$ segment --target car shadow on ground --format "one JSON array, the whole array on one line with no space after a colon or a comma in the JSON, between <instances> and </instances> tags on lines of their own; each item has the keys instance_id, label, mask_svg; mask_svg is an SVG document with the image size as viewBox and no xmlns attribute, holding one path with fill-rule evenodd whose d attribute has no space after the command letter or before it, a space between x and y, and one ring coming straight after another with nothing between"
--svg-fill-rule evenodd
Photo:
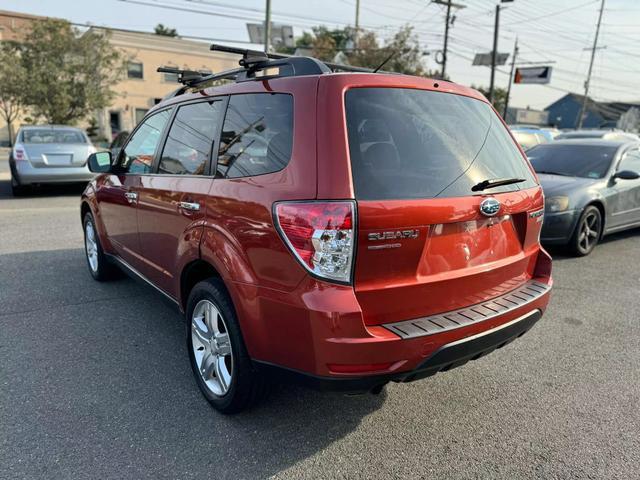
<instances>
[{"instance_id":1,"label":"car shadow on ground","mask_svg":"<svg viewBox=\"0 0 640 480\"><path fill-rule=\"evenodd\" d=\"M212 409L200 394L191 373L185 346L185 323L154 291L127 278L105 283L93 282L88 273L82 248L0 255L0 304L4 306L0 316L0 360L6 372L5 390L9 422L5 426L5 444L9 446L13 466L25 474L38 476L52 468L60 478L70 478L91 471L94 478L113 476L113 471L126 471L130 478L157 476L173 478L187 477L189 472L180 470L185 464L210 465L214 478L266 478L310 457L356 429L362 419L382 406L386 397L384 390L380 395L347 396L312 391L296 386L274 385L270 398L250 411L234 416L223 416ZM46 450L33 450L32 445L46 444ZM45 326L46 336L35 325Z\"/></svg>"},{"instance_id":2,"label":"car shadow on ground","mask_svg":"<svg viewBox=\"0 0 640 480\"><path fill-rule=\"evenodd\" d=\"M591 255L599 249L611 244L630 238L634 238L640 236L640 228L634 228L628 230L608 235L603 238L595 248ZM561 261L582 258L571 254L568 250L566 246L550 245L543 245L544 247L552 257L553 261Z\"/></svg>"},{"instance_id":3,"label":"car shadow on ground","mask_svg":"<svg viewBox=\"0 0 640 480\"><path fill-rule=\"evenodd\" d=\"M0 180L0 199L12 198L23 199L35 198L73 196L79 197L86 186L86 183L82 183L57 185L41 185L33 188L18 197L13 197L11 190L11 179L6 180Z\"/></svg>"}]
</instances>

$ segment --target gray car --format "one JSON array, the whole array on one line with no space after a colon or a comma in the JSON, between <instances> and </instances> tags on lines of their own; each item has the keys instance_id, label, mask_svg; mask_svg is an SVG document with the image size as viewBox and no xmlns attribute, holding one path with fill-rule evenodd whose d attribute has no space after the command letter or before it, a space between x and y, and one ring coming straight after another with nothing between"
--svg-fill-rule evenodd
<instances>
[{"instance_id":1,"label":"gray car","mask_svg":"<svg viewBox=\"0 0 640 480\"><path fill-rule=\"evenodd\" d=\"M543 243L568 245L571 251L578 256L588 255L604 235L640 226L640 142L611 141L587 139L583 140L562 140L534 147L526 153L539 177L545 196L545 211L541 239Z\"/></svg>"},{"instance_id":2,"label":"gray car","mask_svg":"<svg viewBox=\"0 0 640 480\"><path fill-rule=\"evenodd\" d=\"M67 126L46 125L44 126L26 126L19 129L14 146L10 153L9 160L12 180L11 184L14 195L19 195L25 192L30 186L49 183L62 183L87 182L95 176L88 168L86 164L88 156L96 150L87 136L81 129Z\"/></svg>"},{"instance_id":3,"label":"gray car","mask_svg":"<svg viewBox=\"0 0 640 480\"><path fill-rule=\"evenodd\" d=\"M596 129L592 130L587 129L583 130L579 130L569 131L561 133L555 137L556 140L581 139L594 139L609 140L632 141L640 141L640 137L636 134L625 132L618 130L598 130Z\"/></svg>"}]
</instances>

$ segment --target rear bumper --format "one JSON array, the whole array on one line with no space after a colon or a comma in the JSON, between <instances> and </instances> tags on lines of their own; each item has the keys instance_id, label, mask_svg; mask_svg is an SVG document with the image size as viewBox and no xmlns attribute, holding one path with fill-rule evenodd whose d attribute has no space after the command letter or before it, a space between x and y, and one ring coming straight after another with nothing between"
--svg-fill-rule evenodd
<instances>
[{"instance_id":1,"label":"rear bumper","mask_svg":"<svg viewBox=\"0 0 640 480\"><path fill-rule=\"evenodd\" d=\"M460 340L444 344L425 359L413 370L387 374L347 378L317 376L263 362L254 362L259 369L266 374L278 379L303 385L320 390L359 393L370 391L391 381L398 382L409 382L421 379L462 365L471 360L475 360L507 344L526 333L542 316L541 310L536 309L528 313L497 327Z\"/></svg>"},{"instance_id":2,"label":"rear bumper","mask_svg":"<svg viewBox=\"0 0 640 480\"><path fill-rule=\"evenodd\" d=\"M271 373L322 389L356 392L367 390L388 381L411 381L458 365L501 346L527 330L541 317L549 302L552 283L550 257L541 249L535 267L534 279L492 300L438 315L383 325L366 325L353 288L319 282L310 277L293 292L285 293L239 283L230 289L249 353L258 367ZM449 317L449 323L442 322L439 317ZM529 295L522 293L532 285ZM453 347L465 343L465 347Z\"/></svg>"},{"instance_id":3,"label":"rear bumper","mask_svg":"<svg viewBox=\"0 0 640 480\"><path fill-rule=\"evenodd\" d=\"M549 245L558 244L566 244L570 241L581 213L581 210L569 210L564 212L550 213L545 212L543 225L541 233L541 242Z\"/></svg>"},{"instance_id":4,"label":"rear bumper","mask_svg":"<svg viewBox=\"0 0 640 480\"><path fill-rule=\"evenodd\" d=\"M29 161L17 161L10 159L10 166L12 174L16 180L20 185L24 185L46 183L64 183L87 182L94 178L95 174L89 171L88 166L78 167L45 167L37 168L33 167Z\"/></svg>"}]
</instances>

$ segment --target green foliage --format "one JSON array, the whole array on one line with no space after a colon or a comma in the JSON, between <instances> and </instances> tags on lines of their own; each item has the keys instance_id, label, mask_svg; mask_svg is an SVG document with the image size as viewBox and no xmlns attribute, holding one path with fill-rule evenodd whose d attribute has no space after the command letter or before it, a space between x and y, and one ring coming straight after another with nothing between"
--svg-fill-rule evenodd
<instances>
[{"instance_id":1,"label":"green foliage","mask_svg":"<svg viewBox=\"0 0 640 480\"><path fill-rule=\"evenodd\" d=\"M11 125L25 109L25 86L27 83L27 72L22 63L21 58L21 49L19 44L15 42L4 41L0 43L0 116L6 121L10 144L13 145L13 137L14 133Z\"/></svg>"},{"instance_id":2,"label":"green foliage","mask_svg":"<svg viewBox=\"0 0 640 480\"><path fill-rule=\"evenodd\" d=\"M504 108L506 100L507 94L507 89L498 87L494 87L494 99L492 103L495 109L502 115ZM473 85L470 87L477 90L481 93L486 97L489 98L489 87L478 87Z\"/></svg>"},{"instance_id":3,"label":"green foliage","mask_svg":"<svg viewBox=\"0 0 640 480\"><path fill-rule=\"evenodd\" d=\"M24 83L24 102L36 117L44 118L48 123L65 124L72 124L87 117L96 110L109 106L115 94L111 88L122 76L125 70L125 60L122 54L109 43L109 32L90 30L82 35L67 22L53 19L47 19L34 23L31 31L26 37L21 46L21 64L29 74L29 81Z\"/></svg>"},{"instance_id":4,"label":"green foliage","mask_svg":"<svg viewBox=\"0 0 640 480\"><path fill-rule=\"evenodd\" d=\"M423 52L418 39L414 34L411 26L407 25L398 30L392 39L384 44L380 43L374 32L368 31L362 31L357 32L351 27L331 30L324 26L314 27L310 33L305 31L296 43L297 47L310 48L312 56L324 61L333 61L339 52L343 52L350 65L371 68L377 67L393 54L383 68L384 70L420 76L439 77L439 72L427 70L422 61ZM284 49L278 50L283 53L293 53L294 49Z\"/></svg>"},{"instance_id":5,"label":"green foliage","mask_svg":"<svg viewBox=\"0 0 640 480\"><path fill-rule=\"evenodd\" d=\"M88 121L88 127L86 128L86 132L89 137L93 140L97 137L99 128L98 123L95 117L90 117Z\"/></svg>"},{"instance_id":6,"label":"green foliage","mask_svg":"<svg viewBox=\"0 0 640 480\"><path fill-rule=\"evenodd\" d=\"M155 34L163 36L173 37L177 37L178 33L176 29L167 27L160 23L160 24L156 25L155 29L154 30Z\"/></svg>"}]
</instances>

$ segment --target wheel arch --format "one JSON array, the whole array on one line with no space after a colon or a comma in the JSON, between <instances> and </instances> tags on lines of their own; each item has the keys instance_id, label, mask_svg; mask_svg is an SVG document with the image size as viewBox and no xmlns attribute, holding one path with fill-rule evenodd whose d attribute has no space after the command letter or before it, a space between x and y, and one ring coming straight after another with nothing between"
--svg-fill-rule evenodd
<instances>
[{"instance_id":1,"label":"wheel arch","mask_svg":"<svg viewBox=\"0 0 640 480\"><path fill-rule=\"evenodd\" d=\"M586 209L590 206L595 206L599 211L601 215L601 219L602 225L599 239L603 238L606 227L606 213L605 206L602 200L598 198L593 199L586 204L584 208Z\"/></svg>"},{"instance_id":2,"label":"wheel arch","mask_svg":"<svg viewBox=\"0 0 640 480\"><path fill-rule=\"evenodd\" d=\"M189 294L194 286L201 281L211 278L218 279L225 289L227 294L229 294L228 290L224 281L218 270L208 262L200 258L192 261L183 267L180 277L180 298L179 300L180 306L185 312Z\"/></svg>"}]
</instances>

